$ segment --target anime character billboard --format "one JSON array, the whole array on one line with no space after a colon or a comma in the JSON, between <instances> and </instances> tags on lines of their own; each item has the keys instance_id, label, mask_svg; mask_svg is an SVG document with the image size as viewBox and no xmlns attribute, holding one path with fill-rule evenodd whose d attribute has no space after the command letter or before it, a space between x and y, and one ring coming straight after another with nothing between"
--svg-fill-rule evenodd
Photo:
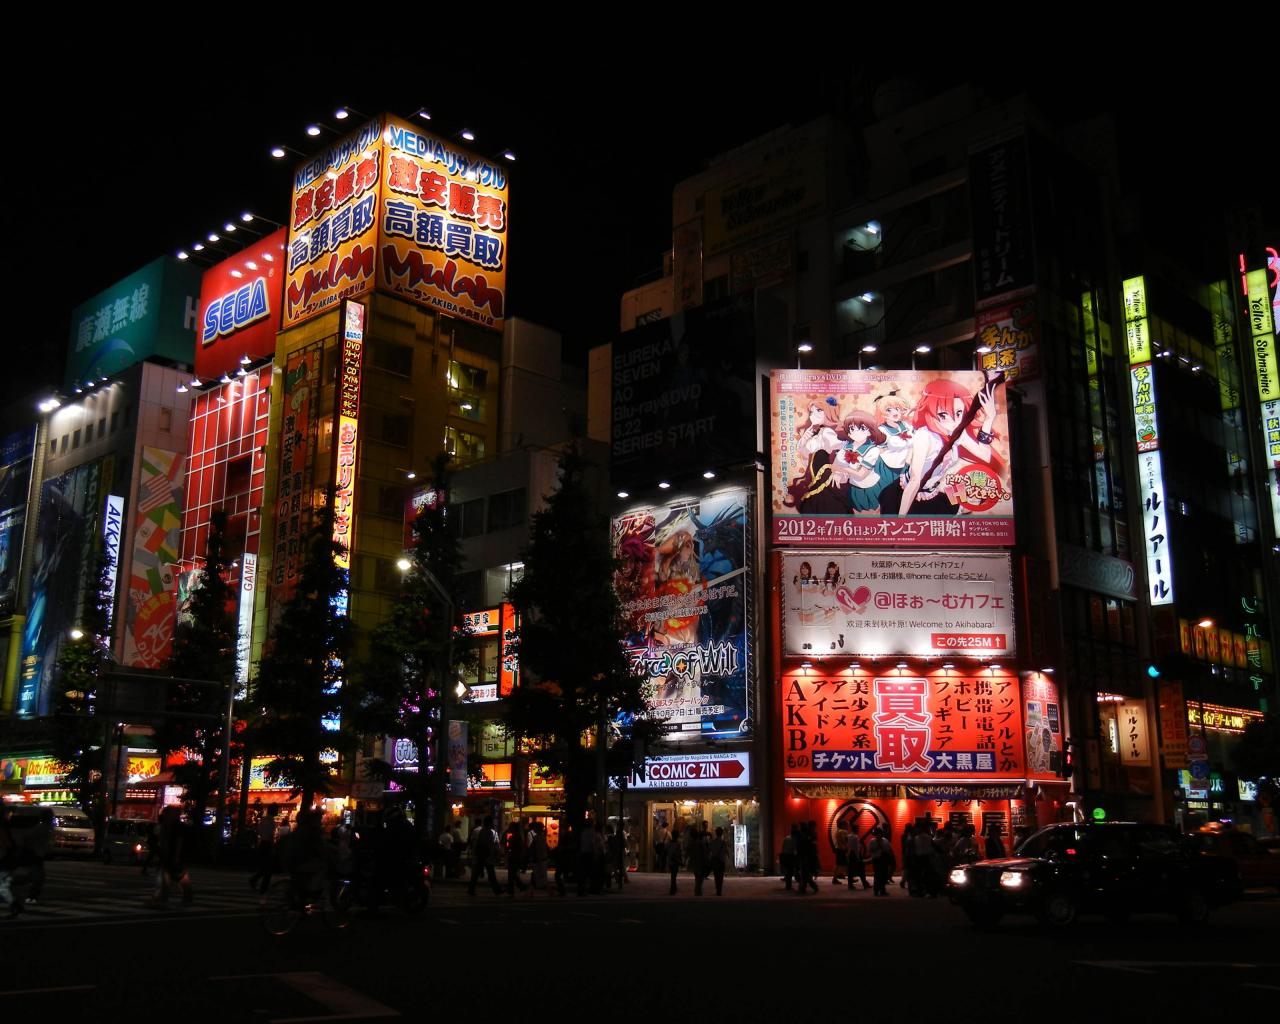
<instances>
[{"instance_id":1,"label":"anime character billboard","mask_svg":"<svg viewBox=\"0 0 1280 1024\"><path fill-rule=\"evenodd\" d=\"M772 497L774 543L789 545L817 545L837 541L874 546L1000 546L1014 543L1008 429L1003 374L997 371L855 371L782 370L771 373Z\"/></svg>"},{"instance_id":2,"label":"anime character billboard","mask_svg":"<svg viewBox=\"0 0 1280 1024\"><path fill-rule=\"evenodd\" d=\"M736 490L663 507L634 510L612 520L612 550L618 564L614 584L623 608L625 625L624 646L633 670L644 678L645 715L669 726L668 739L747 736L750 730L751 705L747 630L750 575L747 565L748 492Z\"/></svg>"}]
</instances>

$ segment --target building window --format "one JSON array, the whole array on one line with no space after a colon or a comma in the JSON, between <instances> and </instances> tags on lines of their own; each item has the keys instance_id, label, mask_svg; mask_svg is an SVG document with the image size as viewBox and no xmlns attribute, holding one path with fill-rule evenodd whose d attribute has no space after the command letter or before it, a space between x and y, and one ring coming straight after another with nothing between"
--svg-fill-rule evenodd
<instances>
[{"instance_id":1,"label":"building window","mask_svg":"<svg viewBox=\"0 0 1280 1024\"><path fill-rule=\"evenodd\" d=\"M81 434L80 429L76 429L73 433L72 438L72 450L76 449L80 446Z\"/></svg>"},{"instance_id":2,"label":"building window","mask_svg":"<svg viewBox=\"0 0 1280 1024\"><path fill-rule=\"evenodd\" d=\"M485 394L487 387L488 371L452 359L449 364L448 385L449 409L451 415L482 423L485 418Z\"/></svg>"},{"instance_id":3,"label":"building window","mask_svg":"<svg viewBox=\"0 0 1280 1024\"><path fill-rule=\"evenodd\" d=\"M370 345L372 366L405 377L412 376L413 350L408 346L377 340Z\"/></svg>"},{"instance_id":4,"label":"building window","mask_svg":"<svg viewBox=\"0 0 1280 1024\"><path fill-rule=\"evenodd\" d=\"M451 427L446 427L445 450L460 466L475 462L482 461L485 457L485 443L483 437Z\"/></svg>"},{"instance_id":5,"label":"building window","mask_svg":"<svg viewBox=\"0 0 1280 1024\"><path fill-rule=\"evenodd\" d=\"M171 432L172 428L172 410L168 408L161 408L159 412L159 430L166 432Z\"/></svg>"},{"instance_id":6,"label":"building window","mask_svg":"<svg viewBox=\"0 0 1280 1024\"><path fill-rule=\"evenodd\" d=\"M372 559L374 567L374 589L383 592L398 593L401 587L403 576L392 560L380 558Z\"/></svg>"},{"instance_id":7,"label":"building window","mask_svg":"<svg viewBox=\"0 0 1280 1024\"><path fill-rule=\"evenodd\" d=\"M487 530L491 532L515 527L524 524L527 500L525 488L519 488L490 496L488 504Z\"/></svg>"},{"instance_id":8,"label":"building window","mask_svg":"<svg viewBox=\"0 0 1280 1024\"><path fill-rule=\"evenodd\" d=\"M729 282L728 275L720 275L720 276L708 279L704 284L703 297L704 303L709 303L725 297L729 290Z\"/></svg>"},{"instance_id":9,"label":"building window","mask_svg":"<svg viewBox=\"0 0 1280 1024\"><path fill-rule=\"evenodd\" d=\"M50 440L50 455L57 455L57 447L58 443L57 439Z\"/></svg>"},{"instance_id":10,"label":"building window","mask_svg":"<svg viewBox=\"0 0 1280 1024\"><path fill-rule=\"evenodd\" d=\"M110 421L110 432L114 433L117 430L119 422L119 410L112 410Z\"/></svg>"},{"instance_id":11,"label":"building window","mask_svg":"<svg viewBox=\"0 0 1280 1024\"><path fill-rule=\"evenodd\" d=\"M484 533L484 497L472 499L472 500L449 506L447 511L449 526L456 536L464 538L478 536Z\"/></svg>"},{"instance_id":12,"label":"building window","mask_svg":"<svg viewBox=\"0 0 1280 1024\"><path fill-rule=\"evenodd\" d=\"M379 418L379 430L375 435L375 439L385 444L401 447L407 447L409 443L411 434L411 419L408 415L383 412Z\"/></svg>"},{"instance_id":13,"label":"building window","mask_svg":"<svg viewBox=\"0 0 1280 1024\"><path fill-rule=\"evenodd\" d=\"M130 428L133 424L134 416L134 409L131 403L126 405L125 410L125 426Z\"/></svg>"}]
</instances>

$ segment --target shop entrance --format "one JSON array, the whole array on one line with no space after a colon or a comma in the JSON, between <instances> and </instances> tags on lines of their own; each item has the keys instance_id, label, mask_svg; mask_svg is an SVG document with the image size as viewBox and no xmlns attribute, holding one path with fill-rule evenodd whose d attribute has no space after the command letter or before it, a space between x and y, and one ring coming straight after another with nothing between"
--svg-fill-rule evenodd
<instances>
[{"instance_id":1,"label":"shop entrance","mask_svg":"<svg viewBox=\"0 0 1280 1024\"><path fill-rule=\"evenodd\" d=\"M654 839L666 825L683 833L689 828L699 828L705 820L712 835L718 827L724 829L732 851L731 869L741 871L758 871L759 829L759 807L755 802L747 800L681 800L683 801L649 802L648 849L644 864L650 871L655 868Z\"/></svg>"}]
</instances>

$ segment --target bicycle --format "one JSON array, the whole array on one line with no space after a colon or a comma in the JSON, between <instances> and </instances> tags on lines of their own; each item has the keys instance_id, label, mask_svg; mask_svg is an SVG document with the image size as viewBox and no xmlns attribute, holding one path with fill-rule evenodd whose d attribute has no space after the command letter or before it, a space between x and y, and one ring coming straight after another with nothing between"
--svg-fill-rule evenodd
<instances>
[{"instance_id":1,"label":"bicycle","mask_svg":"<svg viewBox=\"0 0 1280 1024\"><path fill-rule=\"evenodd\" d=\"M351 918L350 902L345 882L320 890L300 891L292 879L285 878L275 881L263 898L260 907L260 918L266 931L276 937L283 937L293 930L304 917L319 915L326 927L342 930L349 925Z\"/></svg>"}]
</instances>

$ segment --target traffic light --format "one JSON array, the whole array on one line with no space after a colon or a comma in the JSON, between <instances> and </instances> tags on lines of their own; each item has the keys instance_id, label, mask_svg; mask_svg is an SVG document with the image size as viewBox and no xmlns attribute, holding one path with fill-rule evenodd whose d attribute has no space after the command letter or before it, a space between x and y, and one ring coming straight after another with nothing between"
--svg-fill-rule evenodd
<instances>
[{"instance_id":1,"label":"traffic light","mask_svg":"<svg viewBox=\"0 0 1280 1024\"><path fill-rule=\"evenodd\" d=\"M1059 777L1069 781L1073 778L1075 770L1075 752L1073 748L1073 742L1069 739L1064 739L1062 754L1059 765L1058 772Z\"/></svg>"}]
</instances>

